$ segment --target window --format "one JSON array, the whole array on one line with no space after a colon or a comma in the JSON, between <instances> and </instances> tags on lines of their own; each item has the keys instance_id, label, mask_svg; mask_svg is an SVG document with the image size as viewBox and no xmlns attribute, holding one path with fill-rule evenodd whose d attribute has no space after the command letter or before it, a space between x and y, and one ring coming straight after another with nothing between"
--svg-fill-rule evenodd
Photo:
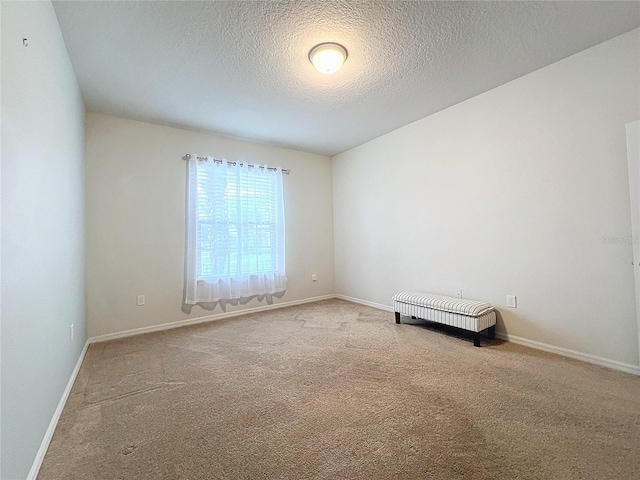
<instances>
[{"instance_id":1,"label":"window","mask_svg":"<svg viewBox=\"0 0 640 480\"><path fill-rule=\"evenodd\" d=\"M214 302L223 299L236 299L284 292L286 288L286 278L284 268L284 216L282 170L278 167L252 166L225 161L216 161L211 158L197 160L195 154L189 158L187 248L185 303Z\"/></svg>"}]
</instances>

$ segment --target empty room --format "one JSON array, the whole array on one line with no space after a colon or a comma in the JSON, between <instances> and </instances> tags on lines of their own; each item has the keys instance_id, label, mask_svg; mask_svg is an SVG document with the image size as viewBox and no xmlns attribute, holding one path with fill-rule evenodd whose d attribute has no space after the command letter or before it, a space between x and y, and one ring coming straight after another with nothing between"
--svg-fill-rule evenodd
<instances>
[{"instance_id":1,"label":"empty room","mask_svg":"<svg viewBox=\"0 0 640 480\"><path fill-rule=\"evenodd\" d=\"M640 1L10 1L0 0L1 35L0 480L227 479L638 479L640 473Z\"/></svg>"}]
</instances>

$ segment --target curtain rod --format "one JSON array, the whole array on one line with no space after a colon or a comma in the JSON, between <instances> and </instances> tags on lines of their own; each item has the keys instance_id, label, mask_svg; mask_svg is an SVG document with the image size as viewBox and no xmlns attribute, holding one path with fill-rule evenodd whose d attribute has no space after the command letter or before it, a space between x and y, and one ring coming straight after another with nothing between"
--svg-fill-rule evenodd
<instances>
[{"instance_id":1,"label":"curtain rod","mask_svg":"<svg viewBox=\"0 0 640 480\"><path fill-rule=\"evenodd\" d=\"M192 154L187 154L181 158L186 161L191 159ZM255 168L264 168L264 166L252 164L246 164L250 167ZM290 174L290 169L282 169L282 173L288 175ZM217 163L222 163L223 161L222 159L218 159L214 158L213 161ZM227 161L228 164L235 165L239 165L234 161ZM207 157L202 157L198 156L197 159L200 160L207 160ZM268 170L278 170L274 167L267 167ZM239 163L240 167L244 166L244 163Z\"/></svg>"}]
</instances>

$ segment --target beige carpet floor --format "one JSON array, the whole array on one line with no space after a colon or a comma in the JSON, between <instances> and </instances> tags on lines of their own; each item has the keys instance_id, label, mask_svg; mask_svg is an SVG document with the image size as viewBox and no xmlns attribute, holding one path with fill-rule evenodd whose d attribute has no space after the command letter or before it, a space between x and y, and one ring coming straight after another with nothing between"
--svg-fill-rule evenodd
<instances>
[{"instance_id":1,"label":"beige carpet floor","mask_svg":"<svg viewBox=\"0 0 640 480\"><path fill-rule=\"evenodd\" d=\"M640 378L506 342L483 340L483 348L473 348L470 340L437 327L394 323L393 314L337 299L91 345L39 473L38 479L593 479L640 479Z\"/></svg>"}]
</instances>

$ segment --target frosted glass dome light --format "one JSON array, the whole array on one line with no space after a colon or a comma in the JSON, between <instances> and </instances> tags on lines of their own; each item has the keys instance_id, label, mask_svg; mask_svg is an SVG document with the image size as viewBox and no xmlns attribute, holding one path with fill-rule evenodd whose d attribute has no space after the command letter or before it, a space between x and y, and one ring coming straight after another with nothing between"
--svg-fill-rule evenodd
<instances>
[{"instance_id":1,"label":"frosted glass dome light","mask_svg":"<svg viewBox=\"0 0 640 480\"><path fill-rule=\"evenodd\" d=\"M324 74L333 74L339 70L347 58L348 54L346 49L340 44L328 42L330 43L322 43L312 48L309 53L309 59L318 71Z\"/></svg>"}]
</instances>

